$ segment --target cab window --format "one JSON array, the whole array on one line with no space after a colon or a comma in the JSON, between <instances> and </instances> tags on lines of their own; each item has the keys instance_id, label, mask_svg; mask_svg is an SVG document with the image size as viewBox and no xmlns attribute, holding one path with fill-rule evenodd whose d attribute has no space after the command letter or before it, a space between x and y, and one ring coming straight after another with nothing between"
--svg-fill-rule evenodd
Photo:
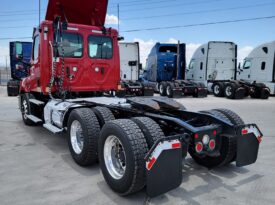
<instances>
[{"instance_id":1,"label":"cab window","mask_svg":"<svg viewBox=\"0 0 275 205\"><path fill-rule=\"evenodd\" d=\"M189 70L195 69L194 68L195 64L195 60L191 60L190 64L189 65Z\"/></svg>"},{"instance_id":2,"label":"cab window","mask_svg":"<svg viewBox=\"0 0 275 205\"><path fill-rule=\"evenodd\" d=\"M173 46L162 46L159 48L159 52L162 53L177 53L177 47Z\"/></svg>"},{"instance_id":3,"label":"cab window","mask_svg":"<svg viewBox=\"0 0 275 205\"><path fill-rule=\"evenodd\" d=\"M250 60L246 60L248 61L245 61L243 68L244 69L250 69L252 64Z\"/></svg>"},{"instance_id":4,"label":"cab window","mask_svg":"<svg viewBox=\"0 0 275 205\"><path fill-rule=\"evenodd\" d=\"M34 61L36 61L38 59L39 51L40 37L38 34L34 39L33 52L33 56L32 56Z\"/></svg>"},{"instance_id":5,"label":"cab window","mask_svg":"<svg viewBox=\"0 0 275 205\"><path fill-rule=\"evenodd\" d=\"M89 55L91 58L98 59L111 59L113 56L113 45L112 40L110 37L96 36L89 36L88 40L89 44L88 46L89 51Z\"/></svg>"},{"instance_id":6,"label":"cab window","mask_svg":"<svg viewBox=\"0 0 275 205\"><path fill-rule=\"evenodd\" d=\"M59 56L63 56L63 53L62 48L63 46L64 52L64 57L67 58L81 58L83 54L83 38L80 34L74 33L63 33L62 37L62 47L60 47L58 48L58 52Z\"/></svg>"}]
</instances>

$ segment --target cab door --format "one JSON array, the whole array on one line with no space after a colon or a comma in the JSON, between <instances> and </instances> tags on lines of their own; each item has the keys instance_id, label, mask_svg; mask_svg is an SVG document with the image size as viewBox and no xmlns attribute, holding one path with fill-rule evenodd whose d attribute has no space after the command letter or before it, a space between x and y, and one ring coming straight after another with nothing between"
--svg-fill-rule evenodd
<instances>
[{"instance_id":1,"label":"cab door","mask_svg":"<svg viewBox=\"0 0 275 205\"><path fill-rule=\"evenodd\" d=\"M114 73L112 73L114 62L113 42L111 37L90 35L88 38L88 54L90 59L89 62L89 67L91 70L91 76L92 76L97 88L106 89L113 86L116 83L115 80L116 79Z\"/></svg>"},{"instance_id":2,"label":"cab door","mask_svg":"<svg viewBox=\"0 0 275 205\"><path fill-rule=\"evenodd\" d=\"M240 80L251 80L251 76L252 60L250 59L245 59L243 66L238 72L238 74L237 78Z\"/></svg>"}]
</instances>

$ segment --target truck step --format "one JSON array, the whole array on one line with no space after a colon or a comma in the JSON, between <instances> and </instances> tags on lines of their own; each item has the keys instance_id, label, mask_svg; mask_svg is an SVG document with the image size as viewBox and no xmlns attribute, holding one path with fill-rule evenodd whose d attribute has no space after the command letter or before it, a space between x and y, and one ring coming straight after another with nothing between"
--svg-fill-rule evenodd
<instances>
[{"instance_id":1,"label":"truck step","mask_svg":"<svg viewBox=\"0 0 275 205\"><path fill-rule=\"evenodd\" d=\"M61 129L51 124L47 123L42 125L44 126L43 127L50 131L51 132L55 134L58 134L63 132L63 129Z\"/></svg>"},{"instance_id":2,"label":"truck step","mask_svg":"<svg viewBox=\"0 0 275 205\"><path fill-rule=\"evenodd\" d=\"M39 105L43 105L46 104L42 101L41 101L34 99L29 99L29 102L36 105L41 106Z\"/></svg>"},{"instance_id":3,"label":"truck step","mask_svg":"<svg viewBox=\"0 0 275 205\"><path fill-rule=\"evenodd\" d=\"M41 119L33 115L27 115L27 118L33 122L37 124L37 123L41 123L43 121Z\"/></svg>"}]
</instances>

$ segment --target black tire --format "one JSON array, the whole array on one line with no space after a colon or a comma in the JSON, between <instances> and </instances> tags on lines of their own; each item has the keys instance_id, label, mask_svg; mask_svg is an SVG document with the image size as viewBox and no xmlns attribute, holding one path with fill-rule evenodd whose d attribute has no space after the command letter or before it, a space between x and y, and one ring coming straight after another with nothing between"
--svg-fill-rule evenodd
<instances>
[{"instance_id":1,"label":"black tire","mask_svg":"<svg viewBox=\"0 0 275 205\"><path fill-rule=\"evenodd\" d=\"M32 106L31 108L31 102L30 104L29 99L33 99L34 98L33 95L26 93L25 93L21 95L20 106L22 117L24 124L28 126L34 126L35 124L34 122L27 118L27 114L28 115L32 114L33 110Z\"/></svg>"},{"instance_id":2,"label":"black tire","mask_svg":"<svg viewBox=\"0 0 275 205\"><path fill-rule=\"evenodd\" d=\"M227 109L214 109L217 111L225 115L230 121L233 125L235 125L240 126L245 124L243 120L239 115L232 111ZM232 162L236 160L236 153L237 155L236 151L235 154L231 161ZM237 139L235 136L235 143L234 141L236 148L235 148L237 151Z\"/></svg>"},{"instance_id":3,"label":"black tire","mask_svg":"<svg viewBox=\"0 0 275 205\"><path fill-rule=\"evenodd\" d=\"M208 168L212 168L219 167L226 165L232 162L233 158L235 157L236 149L236 138L231 136L227 136L223 135L222 137L220 149L220 155L216 157L206 156L200 156L196 154L194 146L190 146L189 149L189 153L194 160L199 164ZM215 110L211 110L207 111L201 111L202 113L206 113L212 115L225 121L230 122L230 120L222 113Z\"/></svg>"},{"instance_id":4,"label":"black tire","mask_svg":"<svg viewBox=\"0 0 275 205\"><path fill-rule=\"evenodd\" d=\"M144 136L138 125L131 120L125 119L111 121L106 123L102 129L100 136L99 143L99 157L100 165L103 175L105 179L108 184L113 190L121 195L128 195L140 191L145 185L145 162L144 158L148 151L148 146ZM106 141L113 136L119 139L124 149L124 152L126 156L126 165L125 172L122 177L117 179L113 177L108 170L105 163L104 154L104 146Z\"/></svg>"},{"instance_id":5,"label":"black tire","mask_svg":"<svg viewBox=\"0 0 275 205\"><path fill-rule=\"evenodd\" d=\"M103 127L105 123L111 121L111 120L115 120L115 118L113 114L110 109L109 109L105 107L101 107L97 106L92 109L94 113L95 113L99 123L101 129Z\"/></svg>"},{"instance_id":6,"label":"black tire","mask_svg":"<svg viewBox=\"0 0 275 205\"><path fill-rule=\"evenodd\" d=\"M153 146L156 141L164 137L166 137L165 136L159 125L153 120L151 118L145 117L136 117L131 119L139 126L144 135L149 149Z\"/></svg>"},{"instance_id":7,"label":"black tire","mask_svg":"<svg viewBox=\"0 0 275 205\"><path fill-rule=\"evenodd\" d=\"M227 109L214 109L214 110L219 112L223 114L229 119L232 124L236 125L240 126L238 125L243 125L245 124L241 117L239 115L232 111Z\"/></svg>"},{"instance_id":8,"label":"black tire","mask_svg":"<svg viewBox=\"0 0 275 205\"><path fill-rule=\"evenodd\" d=\"M224 92L225 97L226 97L230 99L234 99L235 97L235 93L238 87L238 85L234 83L228 83L225 85Z\"/></svg>"},{"instance_id":9,"label":"black tire","mask_svg":"<svg viewBox=\"0 0 275 205\"><path fill-rule=\"evenodd\" d=\"M73 110L70 114L68 121L68 142L70 151L73 158L75 162L81 166L88 166L93 164L97 162L98 156L98 139L100 131L100 128L99 123L96 116L92 110L88 108L80 108ZM80 153L76 153L73 147L71 139L71 129L72 125L75 120L79 122L82 129L83 139L83 147L81 152Z\"/></svg>"},{"instance_id":10,"label":"black tire","mask_svg":"<svg viewBox=\"0 0 275 205\"><path fill-rule=\"evenodd\" d=\"M166 90L166 94L169 98L173 98L174 92L173 94L174 85L171 83L167 83Z\"/></svg>"},{"instance_id":11,"label":"black tire","mask_svg":"<svg viewBox=\"0 0 275 205\"><path fill-rule=\"evenodd\" d=\"M224 83L220 82L216 82L218 83L214 83L213 86L213 92L214 96L219 97L224 97L224 90L225 88Z\"/></svg>"},{"instance_id":12,"label":"black tire","mask_svg":"<svg viewBox=\"0 0 275 205\"><path fill-rule=\"evenodd\" d=\"M261 91L261 99L268 99L270 95L270 89L266 87L264 88L262 88Z\"/></svg>"},{"instance_id":13,"label":"black tire","mask_svg":"<svg viewBox=\"0 0 275 205\"><path fill-rule=\"evenodd\" d=\"M9 80L11 81L8 81L7 86L7 94L9 97L13 96L17 96L19 95L19 91L20 81L13 80Z\"/></svg>"},{"instance_id":14,"label":"black tire","mask_svg":"<svg viewBox=\"0 0 275 205\"><path fill-rule=\"evenodd\" d=\"M167 95L166 92L167 83L165 82L161 82L159 88L159 92L161 96L166 96Z\"/></svg>"}]
</instances>

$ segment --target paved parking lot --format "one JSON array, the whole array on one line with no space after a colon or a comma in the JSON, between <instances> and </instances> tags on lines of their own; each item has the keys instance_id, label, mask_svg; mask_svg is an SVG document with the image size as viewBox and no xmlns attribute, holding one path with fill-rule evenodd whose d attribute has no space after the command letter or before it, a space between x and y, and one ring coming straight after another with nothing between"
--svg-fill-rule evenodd
<instances>
[{"instance_id":1,"label":"paved parking lot","mask_svg":"<svg viewBox=\"0 0 275 205\"><path fill-rule=\"evenodd\" d=\"M248 99L235 101L211 96L204 99L185 98L178 100L189 109L195 111L216 108L228 108L240 114L247 123L253 122L257 123L264 133L265 137L261 146L257 163L243 168L236 168L233 164L222 168L209 170L194 163L192 159L188 157L184 166L182 185L178 188L162 196L147 200L144 191L128 197L121 197L111 191L105 182L98 165L87 168L78 167L73 161L68 150L65 135L53 135L41 127L27 127L22 123L17 104L17 98L8 98L4 87L0 87L0 205L63 204L83 205L88 204L116 204L120 205L127 204L192 204L196 205L203 204L247 204L251 205L255 204L275 204L275 135L275 97L265 100L254 100Z\"/></svg>"}]
</instances>

